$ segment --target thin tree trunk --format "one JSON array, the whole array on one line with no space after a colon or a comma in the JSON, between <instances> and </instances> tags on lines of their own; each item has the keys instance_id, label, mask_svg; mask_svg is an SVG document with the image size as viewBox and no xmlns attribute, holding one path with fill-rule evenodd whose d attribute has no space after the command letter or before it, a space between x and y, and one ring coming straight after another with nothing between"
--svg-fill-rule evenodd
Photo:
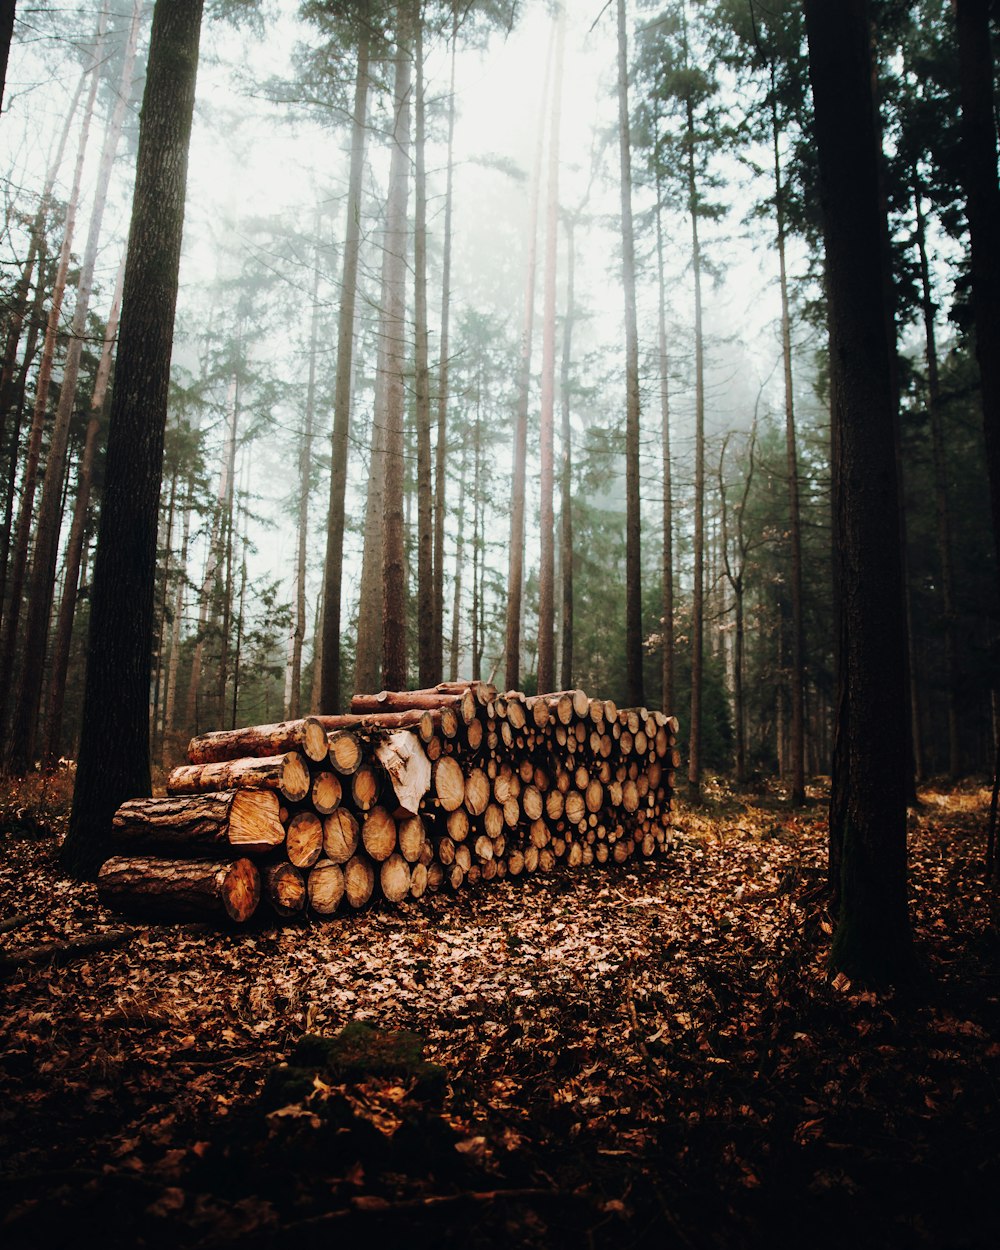
<instances>
[{"instance_id":1,"label":"thin tree trunk","mask_svg":"<svg viewBox=\"0 0 1000 1250\"><path fill-rule=\"evenodd\" d=\"M554 590L554 426L556 327L556 281L559 201L559 137L566 20L565 7L561 4L555 17L555 63L549 134L545 264L543 294L542 357L540 408L540 538L538 659L537 678L539 691L548 691L555 687L554 618L555 595Z\"/></svg>"},{"instance_id":2,"label":"thin tree trunk","mask_svg":"<svg viewBox=\"0 0 1000 1250\"><path fill-rule=\"evenodd\" d=\"M240 584L236 628L231 715L231 725L233 729L237 728L241 672L242 650L245 620L245 606L248 576L247 556L249 521L249 457L244 452L244 462L242 475L243 483L240 493L243 499L243 530L240 541L241 560L240 571Z\"/></svg>"},{"instance_id":3,"label":"thin tree trunk","mask_svg":"<svg viewBox=\"0 0 1000 1250\"><path fill-rule=\"evenodd\" d=\"M8 758L10 770L20 775L28 768L35 755L60 532L62 481L65 470L69 438L101 232L111 175L131 90L143 3L135 0L116 102L105 131L90 222L82 260L59 399L51 433L35 531L25 635Z\"/></svg>"},{"instance_id":4,"label":"thin tree trunk","mask_svg":"<svg viewBox=\"0 0 1000 1250\"><path fill-rule=\"evenodd\" d=\"M779 130L774 67L770 66L771 84L771 107L776 226L781 304L781 326L785 403L786 472L788 478L789 538L791 559L792 663L790 690L791 724L791 766L790 799L792 806L801 806L805 801L805 730L804 707L805 675L805 649L800 502L795 420L790 311L786 261L785 203L779 144Z\"/></svg>"},{"instance_id":5,"label":"thin tree trunk","mask_svg":"<svg viewBox=\"0 0 1000 1250\"><path fill-rule=\"evenodd\" d=\"M160 733L161 688L163 684L164 654L166 635L167 608L172 567L172 547L178 483L180 476L180 465L178 461L171 478L167 514L163 561L162 593L160 597L158 633L153 657L154 665L154 681L150 716L151 758L159 758L162 753L162 740Z\"/></svg>"},{"instance_id":6,"label":"thin tree trunk","mask_svg":"<svg viewBox=\"0 0 1000 1250\"><path fill-rule=\"evenodd\" d=\"M340 667L341 608L347 467L349 448L353 344L360 237L360 224L369 84L369 33L362 27L358 49L352 127L351 151L338 330L331 457L330 498L323 586L323 612L320 642L320 704L324 712L335 714L341 710Z\"/></svg>"},{"instance_id":7,"label":"thin tree trunk","mask_svg":"<svg viewBox=\"0 0 1000 1250\"><path fill-rule=\"evenodd\" d=\"M695 384L695 469L694 514L694 569L692 601L690 735L688 777L690 797L693 802L701 802L702 706L704 634L705 476L705 395L701 276L701 255L698 223L699 209L694 157L694 128L693 107L690 97L686 102L688 196L691 227L694 288Z\"/></svg>"},{"instance_id":8,"label":"thin tree trunk","mask_svg":"<svg viewBox=\"0 0 1000 1250\"><path fill-rule=\"evenodd\" d=\"M417 640L419 685L427 688L437 680L436 663L433 551L433 485L431 460L431 405L428 354L427 271L427 250L423 21L418 4L416 18L415 53L416 73L414 157L414 316L415 422L417 453Z\"/></svg>"},{"instance_id":9,"label":"thin tree trunk","mask_svg":"<svg viewBox=\"0 0 1000 1250\"><path fill-rule=\"evenodd\" d=\"M401 0L397 8L397 47L394 92L394 126L385 236L386 262L383 269L382 332L385 343L384 422L386 430L384 539L382 588L383 602L382 654L384 683L388 688L400 689L406 686L407 660L406 635L406 586L404 566L404 530L403 515L405 374L407 370L405 294L408 243L407 212L410 148L412 53L410 45L414 25L419 23L419 0Z\"/></svg>"},{"instance_id":10,"label":"thin tree trunk","mask_svg":"<svg viewBox=\"0 0 1000 1250\"><path fill-rule=\"evenodd\" d=\"M567 218L565 223L567 243L566 301L564 320L560 384L561 404L561 494L560 513L561 619L561 664L560 685L563 690L573 688L573 639L574 635L573 594L573 555L571 391L570 374L573 329L575 313L575 240L573 219Z\"/></svg>"},{"instance_id":11,"label":"thin tree trunk","mask_svg":"<svg viewBox=\"0 0 1000 1250\"><path fill-rule=\"evenodd\" d=\"M241 393L239 371L242 366L242 324L238 333L238 345L237 374L234 384L231 420L228 442L227 490L222 520L223 548L221 553L224 571L221 600L222 616L220 635L220 650L216 683L217 723L221 726L225 721L232 608L233 582L233 530L236 489L235 485L238 423L240 411Z\"/></svg>"},{"instance_id":12,"label":"thin tree trunk","mask_svg":"<svg viewBox=\"0 0 1000 1250\"><path fill-rule=\"evenodd\" d=\"M450 341L449 337L454 159L456 52L457 48L458 6L453 11L451 39L451 61L448 124L447 161L442 270L442 296L435 460L434 545L433 555L434 607L433 641L434 647L434 676L438 681L443 674L444 570L444 542L446 511L446 483L447 427Z\"/></svg>"},{"instance_id":13,"label":"thin tree trunk","mask_svg":"<svg viewBox=\"0 0 1000 1250\"><path fill-rule=\"evenodd\" d=\"M464 550L464 524L459 524L457 532L455 558L455 572L453 590L452 623L450 647L449 680L455 683L458 679L460 650L462 577ZM465 437L460 450L460 486L458 506L458 516L464 519L465 500L466 456Z\"/></svg>"},{"instance_id":14,"label":"thin tree trunk","mask_svg":"<svg viewBox=\"0 0 1000 1250\"><path fill-rule=\"evenodd\" d=\"M300 446L298 534L296 573L295 616L289 676L290 691L286 697L285 718L299 718L301 703L301 676L303 645L307 626L306 617L306 573L310 486L312 470L312 445L315 408L316 374L319 316L319 239L321 228L321 217L317 212L316 229L317 242L315 250L309 356L304 422Z\"/></svg>"},{"instance_id":15,"label":"thin tree trunk","mask_svg":"<svg viewBox=\"0 0 1000 1250\"><path fill-rule=\"evenodd\" d=\"M6 725L14 674L14 662L27 565L29 542L47 404L62 306L68 275L84 162L96 97L107 27L109 0L103 0L90 66L92 76L78 145L77 160L67 206L60 258L55 280L36 386L32 423L22 481L22 489L10 576L10 594L0 649L0 726ZM8 733L3 765L6 771L23 772L26 766L22 761L28 750L15 743L13 733Z\"/></svg>"},{"instance_id":16,"label":"thin tree trunk","mask_svg":"<svg viewBox=\"0 0 1000 1250\"><path fill-rule=\"evenodd\" d=\"M157 0L153 15L144 99L141 115L132 213L91 608L91 621L80 749L70 826L62 851L63 866L80 875L93 872L105 855L112 815L124 800L150 794L148 703L155 581L158 500L160 495L170 366L184 213L188 152L193 112L203 0Z\"/></svg>"},{"instance_id":17,"label":"thin tree trunk","mask_svg":"<svg viewBox=\"0 0 1000 1250\"><path fill-rule=\"evenodd\" d=\"M661 208L662 194L659 179L659 162L657 162L657 193L656 216L658 346L661 411L661 437L663 492L662 535L662 637L661 660L661 703L664 710L672 714L674 706L674 609L672 480L669 377L666 324L666 300L663 249L662 214Z\"/></svg>"},{"instance_id":18,"label":"thin tree trunk","mask_svg":"<svg viewBox=\"0 0 1000 1250\"><path fill-rule=\"evenodd\" d=\"M638 338L636 306L630 127L628 96L628 55L625 0L618 0L618 110L622 236L623 282L625 301L625 352L626 414L625 452L626 472L626 616L625 633L627 702L632 706L644 704L641 605L641 529L639 455L640 449L640 408Z\"/></svg>"},{"instance_id":19,"label":"thin tree trunk","mask_svg":"<svg viewBox=\"0 0 1000 1250\"><path fill-rule=\"evenodd\" d=\"M957 691L957 652L955 636L955 617L951 547L951 512L948 487L947 463L942 415L935 327L935 310L926 245L926 222L923 209L922 179L914 172L914 201L916 221L916 234L921 280L921 301L925 335L925 352L927 367L927 396L931 435L938 550L941 569L941 590L944 642L949 774L954 781L962 772Z\"/></svg>"},{"instance_id":20,"label":"thin tree trunk","mask_svg":"<svg viewBox=\"0 0 1000 1250\"><path fill-rule=\"evenodd\" d=\"M62 595L60 602L53 653L46 731L45 760L50 763L58 757L61 740L64 701L87 520L91 496L93 469L102 415L106 398L117 333L125 266L123 258L119 268L91 402L84 448L78 471L76 497L66 553Z\"/></svg>"},{"instance_id":21,"label":"thin tree trunk","mask_svg":"<svg viewBox=\"0 0 1000 1250\"><path fill-rule=\"evenodd\" d=\"M167 678L163 727L161 765L166 769L178 761L174 744L176 699L180 659L181 626L183 617L191 516L193 509L194 487L193 479L189 478L187 487L179 562L179 576L175 587L170 645L170 654Z\"/></svg>"},{"instance_id":22,"label":"thin tree trunk","mask_svg":"<svg viewBox=\"0 0 1000 1250\"><path fill-rule=\"evenodd\" d=\"M544 137L543 117L548 91L553 45L550 39L538 116L540 120L530 182L527 230L524 312L518 379L518 403L514 428L506 623L505 638L505 682L508 689L516 688L520 681L520 650L522 601L524 570L527 421L530 396L537 255L537 242L541 172Z\"/></svg>"}]
</instances>

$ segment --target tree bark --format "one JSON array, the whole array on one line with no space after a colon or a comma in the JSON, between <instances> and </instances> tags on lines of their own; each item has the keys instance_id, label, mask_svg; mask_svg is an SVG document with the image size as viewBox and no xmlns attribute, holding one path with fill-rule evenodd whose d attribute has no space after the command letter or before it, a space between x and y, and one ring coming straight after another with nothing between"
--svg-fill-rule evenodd
<instances>
[{"instance_id":1,"label":"tree bark","mask_svg":"<svg viewBox=\"0 0 1000 1250\"><path fill-rule=\"evenodd\" d=\"M417 449L417 637L418 678L422 686L438 680L436 656L438 650L434 636L435 611L433 556L433 485L431 460L431 399L430 395L427 293L427 239L423 25L422 14L417 3L415 45L416 76L414 154L414 384L415 426Z\"/></svg>"},{"instance_id":2,"label":"tree bark","mask_svg":"<svg viewBox=\"0 0 1000 1250\"><path fill-rule=\"evenodd\" d=\"M545 264L543 294L542 361L540 408L540 507L539 520L540 542L538 640L537 678L539 691L549 690L555 684L554 627L555 619L554 553L555 547L554 498L554 425L556 330L556 285L559 195L559 140L566 19L565 7L561 4L555 17L555 60L549 134Z\"/></svg>"},{"instance_id":3,"label":"tree bark","mask_svg":"<svg viewBox=\"0 0 1000 1250\"><path fill-rule=\"evenodd\" d=\"M5 87L10 45L12 40L15 17L16 0L0 0L0 108L2 105Z\"/></svg>"},{"instance_id":4,"label":"tree bark","mask_svg":"<svg viewBox=\"0 0 1000 1250\"><path fill-rule=\"evenodd\" d=\"M334 713L341 710L340 663L341 604L347 468L349 445L353 341L360 245L360 224L369 83L368 73L370 40L367 29L363 27L359 38L352 126L351 153L338 329L332 441L330 498L324 576L324 603L321 634L320 704L323 711Z\"/></svg>"},{"instance_id":5,"label":"tree bark","mask_svg":"<svg viewBox=\"0 0 1000 1250\"><path fill-rule=\"evenodd\" d=\"M572 478L572 441L571 412L572 408L570 372L575 311L575 240L573 220L568 217L565 224L567 243L566 302L564 317L560 384L561 402L561 455L560 544L561 592L561 643L560 684L565 688L572 686L574 632Z\"/></svg>"},{"instance_id":6,"label":"tree bark","mask_svg":"<svg viewBox=\"0 0 1000 1250\"><path fill-rule=\"evenodd\" d=\"M455 93L458 11L457 6L453 12L451 39L451 64L448 121L447 164L441 289L442 293L435 460L434 542L433 559L434 596L434 678L440 680L443 676L444 638L444 541L446 510L447 419L449 391L450 306L453 194L454 171Z\"/></svg>"},{"instance_id":7,"label":"tree bark","mask_svg":"<svg viewBox=\"0 0 1000 1250\"><path fill-rule=\"evenodd\" d=\"M872 89L869 10L866 0L848 0L837 6L806 0L805 13L815 113L814 136L819 161L826 250L834 405L836 551L843 646L840 682L844 799L839 836L842 857L840 914L831 955L831 968L868 985L908 981L915 971L906 895L906 673L899 640L904 636L901 554L898 539L898 484L895 452L891 350L884 301L885 290L879 124Z\"/></svg>"},{"instance_id":8,"label":"tree bark","mask_svg":"<svg viewBox=\"0 0 1000 1250\"><path fill-rule=\"evenodd\" d=\"M625 302L625 352L626 412L625 451L626 473L626 615L625 636L627 700L633 707L644 704L643 677L643 646L641 616L641 531L639 462L640 440L640 407L638 341L636 305L630 126L628 98L628 55L625 0L617 0L618 104L623 280Z\"/></svg>"},{"instance_id":9,"label":"tree bark","mask_svg":"<svg viewBox=\"0 0 1000 1250\"><path fill-rule=\"evenodd\" d=\"M785 198L779 147L779 127L774 70L772 63L770 84L776 229L781 307L781 327L785 415L786 470L788 480L789 538L791 560L792 666L790 689L791 724L790 743L791 764L790 801L792 806L802 806L805 801L805 637L803 607L803 582L800 503L794 401L790 307L789 303L786 258Z\"/></svg>"},{"instance_id":10,"label":"tree bark","mask_svg":"<svg viewBox=\"0 0 1000 1250\"><path fill-rule=\"evenodd\" d=\"M384 684L391 687L405 687L407 667L403 504L405 375L407 368L405 297L408 242L407 210L410 152L410 137L413 10L419 15L419 0L402 0L397 7L397 44L394 92L394 126L390 170L390 187L384 246L382 335L385 343L384 420L386 435L383 571L382 651Z\"/></svg>"},{"instance_id":11,"label":"tree bark","mask_svg":"<svg viewBox=\"0 0 1000 1250\"><path fill-rule=\"evenodd\" d=\"M972 306L976 330L976 354L979 366L991 508L1000 579L1000 192L997 173L997 134L994 113L994 65L991 45L990 6L988 0L956 0L955 8L958 40L962 117L962 143L971 268Z\"/></svg>"},{"instance_id":12,"label":"tree bark","mask_svg":"<svg viewBox=\"0 0 1000 1250\"><path fill-rule=\"evenodd\" d=\"M518 381L518 399L513 438L513 465L511 487L511 517L508 562L507 604L505 638L505 683L508 688L516 688L520 681L521 619L524 570L527 422L530 394L537 256L537 239L544 128L540 119L530 183L527 231L524 308ZM548 91L553 45L550 39L538 117L543 118Z\"/></svg>"},{"instance_id":13,"label":"tree bark","mask_svg":"<svg viewBox=\"0 0 1000 1250\"><path fill-rule=\"evenodd\" d=\"M662 195L658 175L656 214L658 361L660 386L662 471L663 487L662 536L662 635L661 658L661 706L669 713L674 705L674 589L673 564L673 508L669 376L666 325L666 297L663 254Z\"/></svg>"},{"instance_id":14,"label":"tree bark","mask_svg":"<svg viewBox=\"0 0 1000 1250\"><path fill-rule=\"evenodd\" d=\"M152 641L158 502L161 483L168 386L184 212L188 152L193 112L203 0L157 0L154 10L138 148L135 188L125 276L120 338L110 419L105 484L94 573L89 647L80 750L69 831L61 855L67 869L82 876L93 871L104 857L112 815L124 800L145 795L150 791L148 692Z\"/></svg>"}]
</instances>

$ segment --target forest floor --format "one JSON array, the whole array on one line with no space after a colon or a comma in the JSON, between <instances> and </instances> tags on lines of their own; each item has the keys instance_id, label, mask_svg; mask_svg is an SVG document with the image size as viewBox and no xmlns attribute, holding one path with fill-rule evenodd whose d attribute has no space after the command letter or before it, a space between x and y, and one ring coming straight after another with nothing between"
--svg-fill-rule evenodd
<instances>
[{"instance_id":1,"label":"forest floor","mask_svg":"<svg viewBox=\"0 0 1000 1250\"><path fill-rule=\"evenodd\" d=\"M911 911L928 982L918 996L874 995L825 976L831 921L824 909L825 811L821 802L792 815L773 797L720 795L698 812L679 810L674 850L661 861L514 881L326 921L222 933L205 926L128 925L98 905L94 887L67 882L56 866L68 783L57 776L0 799L0 1241L7 1247L303 1247L341 1235L416 1246L655 1247L995 1247L1000 1241L1000 945L991 927L981 865L987 790L926 791L911 824ZM50 948L43 958L29 949L86 936L110 948Z\"/></svg>"}]
</instances>

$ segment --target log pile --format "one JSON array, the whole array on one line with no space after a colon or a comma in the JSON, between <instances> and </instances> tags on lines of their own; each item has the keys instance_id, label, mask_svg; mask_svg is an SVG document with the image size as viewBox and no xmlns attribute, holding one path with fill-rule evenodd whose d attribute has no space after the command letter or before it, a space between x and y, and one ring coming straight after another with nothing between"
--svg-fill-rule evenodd
<instances>
[{"instance_id":1,"label":"log pile","mask_svg":"<svg viewBox=\"0 0 1000 1250\"><path fill-rule=\"evenodd\" d=\"M101 870L98 889L110 906L157 915L222 915L240 923L263 901L278 917L329 917L342 908L360 909L379 896L392 903L503 877L627 861L632 856L651 857L666 848L677 752L677 721L661 712L623 708L574 690L529 697L481 683L444 683L432 689L354 696L350 713L199 735L188 746L188 763L169 774L166 798L139 799L123 804L114 818L112 836L117 853Z\"/></svg>"}]
</instances>

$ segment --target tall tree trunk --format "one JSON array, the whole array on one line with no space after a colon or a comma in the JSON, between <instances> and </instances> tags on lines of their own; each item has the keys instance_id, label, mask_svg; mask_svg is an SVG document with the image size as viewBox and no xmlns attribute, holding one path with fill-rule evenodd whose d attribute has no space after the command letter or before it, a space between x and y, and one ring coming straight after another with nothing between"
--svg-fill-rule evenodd
<instances>
[{"instance_id":1,"label":"tall tree trunk","mask_svg":"<svg viewBox=\"0 0 1000 1250\"><path fill-rule=\"evenodd\" d=\"M843 653L839 679L844 706L839 730L846 735L840 760L846 769L841 852L840 914L831 954L831 968L864 983L877 984L910 979L915 968L906 896L906 673L899 640L903 637L903 582L897 522L898 502L890 335L884 308L885 284L878 118L872 90L869 8L865 0L846 0L837 6L806 0L805 13L815 113L814 135L819 162L826 251L834 406L836 552Z\"/></svg>"},{"instance_id":2,"label":"tall tree trunk","mask_svg":"<svg viewBox=\"0 0 1000 1250\"><path fill-rule=\"evenodd\" d=\"M309 356L304 422L300 445L298 532L295 594L295 616L289 672L289 692L285 701L285 718L299 718L301 704L301 676L303 645L307 626L306 613L306 573L310 486L312 470L312 445L315 410L316 373L319 317L319 274L320 270L319 241L322 217L317 212L316 229L317 242L315 247Z\"/></svg>"},{"instance_id":3,"label":"tall tree trunk","mask_svg":"<svg viewBox=\"0 0 1000 1250\"><path fill-rule=\"evenodd\" d=\"M105 131L90 222L82 260L59 399L51 432L35 532L24 644L7 764L12 772L20 775L30 766L35 753L60 533L62 481L65 472L70 429L76 398L76 392L102 226L114 161L130 96L143 5L142 0L134 0L117 99Z\"/></svg>"},{"instance_id":4,"label":"tall tree trunk","mask_svg":"<svg viewBox=\"0 0 1000 1250\"><path fill-rule=\"evenodd\" d=\"M367 123L368 77L370 41L367 29L363 27L359 39L352 123L351 153L344 244L340 307L338 317L337 352L331 456L330 498L323 586L323 611L320 646L321 652L320 703L324 712L335 714L341 711L340 665L341 609L346 486L349 445L354 324L356 303L363 173Z\"/></svg>"},{"instance_id":5,"label":"tall tree trunk","mask_svg":"<svg viewBox=\"0 0 1000 1250\"><path fill-rule=\"evenodd\" d=\"M560 685L563 690L573 687L573 640L574 636L573 559L571 385L570 375L573 330L575 314L575 244L574 221L567 217L565 224L567 243L566 301L564 318L560 384L561 406L561 491L560 514L561 622L561 664Z\"/></svg>"},{"instance_id":6,"label":"tall tree trunk","mask_svg":"<svg viewBox=\"0 0 1000 1250\"><path fill-rule=\"evenodd\" d=\"M83 719L73 807L61 860L68 869L80 875L93 872L104 857L113 813L124 800L150 794L149 720L148 705L155 580L158 500L160 495L170 364L184 213L188 151L193 113L203 0L155 0L139 138L121 320L94 577Z\"/></svg>"},{"instance_id":7,"label":"tall tree trunk","mask_svg":"<svg viewBox=\"0 0 1000 1250\"><path fill-rule=\"evenodd\" d=\"M245 621L245 609L248 575L247 551L248 547L249 513L248 497L249 491L249 457L244 455L241 496L243 500L243 529L240 541L240 584L237 614L233 674L233 686L230 723L233 728L237 728L241 672L242 650Z\"/></svg>"},{"instance_id":8,"label":"tall tree trunk","mask_svg":"<svg viewBox=\"0 0 1000 1250\"><path fill-rule=\"evenodd\" d=\"M539 691L552 690L555 684L554 627L554 425L556 330L556 281L559 201L559 135L566 20L565 7L561 4L555 17L555 63L550 120L542 340L542 363L540 409L540 537L538 659L537 678Z\"/></svg>"},{"instance_id":9,"label":"tall tree trunk","mask_svg":"<svg viewBox=\"0 0 1000 1250\"><path fill-rule=\"evenodd\" d=\"M188 478L183 521L181 546L178 565L180 573L175 587L172 619L163 726L161 764L165 769L180 761L174 742L177 687L180 662L181 626L183 618L191 517L193 509L194 489L193 478Z\"/></svg>"},{"instance_id":10,"label":"tall tree trunk","mask_svg":"<svg viewBox=\"0 0 1000 1250\"><path fill-rule=\"evenodd\" d=\"M457 531L455 557L455 572L453 588L452 621L449 664L449 680L453 682L458 681L461 635L461 602L464 549L464 524L459 524ZM466 448L464 435L460 451L460 462L458 514L461 519L465 517Z\"/></svg>"},{"instance_id":11,"label":"tall tree trunk","mask_svg":"<svg viewBox=\"0 0 1000 1250\"><path fill-rule=\"evenodd\" d=\"M36 385L32 424L22 478L21 497L10 574L10 592L0 649L0 726L6 726L14 675L14 661L27 566L29 543L46 411L62 307L68 275L85 157L96 97L107 29L109 0L103 0L90 63L91 81L78 146L77 159L67 206L59 264L56 275ZM20 760L23 751L14 744L12 733L8 733L3 765L6 771L24 772ZM62 465L58 475L61 482Z\"/></svg>"},{"instance_id":12,"label":"tall tree trunk","mask_svg":"<svg viewBox=\"0 0 1000 1250\"><path fill-rule=\"evenodd\" d=\"M482 449L481 405L482 388L481 372L477 384L476 409L473 442L473 571L471 637L472 651L472 680L481 681L484 624L483 613L483 569L484 555L483 532Z\"/></svg>"},{"instance_id":13,"label":"tall tree trunk","mask_svg":"<svg viewBox=\"0 0 1000 1250\"><path fill-rule=\"evenodd\" d=\"M394 126L390 170L390 185L385 235L386 264L383 269L382 334L385 342L384 421L386 429L382 639L383 679L387 688L400 689L406 686L407 662L406 631L406 584L404 566L404 520L403 516L405 376L407 369L405 294L408 243L407 210L410 151L410 103L412 68L411 36L415 25L419 23L419 0L402 0L397 7L397 45L394 90Z\"/></svg>"},{"instance_id":14,"label":"tall tree trunk","mask_svg":"<svg viewBox=\"0 0 1000 1250\"><path fill-rule=\"evenodd\" d=\"M690 728L688 772L689 793L692 802L701 802L702 711L705 597L705 394L701 275L702 266L699 230L699 200L695 170L693 105L689 96L686 102L686 129L688 194L691 229L694 290L695 386L695 473L693 542L694 550L694 568L692 602Z\"/></svg>"},{"instance_id":15,"label":"tall tree trunk","mask_svg":"<svg viewBox=\"0 0 1000 1250\"><path fill-rule=\"evenodd\" d=\"M161 691L163 685L166 633L167 611L173 562L172 549L180 466L178 461L171 476L163 548L162 592L159 597L159 606L155 610L158 617L157 635L153 656L154 674L150 716L151 738L151 758L160 758L162 754L162 739L160 729Z\"/></svg>"},{"instance_id":16,"label":"tall tree trunk","mask_svg":"<svg viewBox=\"0 0 1000 1250\"><path fill-rule=\"evenodd\" d=\"M656 216L658 349L661 411L661 434L663 497L662 526L662 636L661 659L661 702L663 710L672 714L674 707L674 608L672 482L669 376L667 344L662 219L662 194L659 177L659 162L657 162L657 193Z\"/></svg>"},{"instance_id":17,"label":"tall tree trunk","mask_svg":"<svg viewBox=\"0 0 1000 1250\"><path fill-rule=\"evenodd\" d=\"M15 17L16 0L0 0L0 106L2 106L5 87L10 45L12 40Z\"/></svg>"},{"instance_id":18,"label":"tall tree trunk","mask_svg":"<svg viewBox=\"0 0 1000 1250\"><path fill-rule=\"evenodd\" d=\"M956 12L961 88L963 160L971 261L972 305L976 329L976 354L979 366L987 462L998 573L1000 577L1000 191L997 174L997 132L994 114L994 67L991 44L990 7L988 0L956 0Z\"/></svg>"},{"instance_id":19,"label":"tall tree trunk","mask_svg":"<svg viewBox=\"0 0 1000 1250\"><path fill-rule=\"evenodd\" d=\"M53 653L46 731L45 760L50 763L58 757L61 739L65 689L67 679L80 574L91 495L93 468L110 375L117 333L125 266L123 258L119 267L91 402L83 452L78 471L75 505L66 551L63 586L58 615Z\"/></svg>"},{"instance_id":20,"label":"tall tree trunk","mask_svg":"<svg viewBox=\"0 0 1000 1250\"><path fill-rule=\"evenodd\" d=\"M803 606L803 582L800 502L794 402L790 308L788 290L786 255L785 199L779 145L779 126L774 67L770 67L770 87L776 227L781 305L781 326L785 405L786 472L788 481L789 539L791 560L792 662L790 689L791 724L791 762L790 799L792 806L801 806L805 801L805 730L804 707L805 677L805 640Z\"/></svg>"},{"instance_id":21,"label":"tall tree trunk","mask_svg":"<svg viewBox=\"0 0 1000 1250\"><path fill-rule=\"evenodd\" d=\"M931 435L938 551L940 564L945 667L949 773L953 780L960 776L962 769L959 727L957 678L957 657L951 540L951 516L944 431L943 427L935 325L935 309L926 244L926 220L924 215L922 182L918 173L914 171L914 199L917 243L921 281L921 302L925 334L925 354L927 366L927 398Z\"/></svg>"},{"instance_id":22,"label":"tall tree trunk","mask_svg":"<svg viewBox=\"0 0 1000 1250\"><path fill-rule=\"evenodd\" d=\"M527 422L530 394L537 256L537 242L541 169L544 140L543 119L550 77L553 43L550 39L538 116L539 126L531 176L527 225L524 313L518 376L518 399L513 438L513 463L511 489L511 517L508 560L508 591L505 638L505 683L508 689L516 688L520 681L521 619L524 570Z\"/></svg>"},{"instance_id":23,"label":"tall tree trunk","mask_svg":"<svg viewBox=\"0 0 1000 1250\"><path fill-rule=\"evenodd\" d=\"M623 280L625 302L625 345L626 417L625 450L626 474L626 616L625 633L627 702L633 707L644 704L643 675L643 648L641 614L641 534L639 461L640 441L640 402L637 317L636 306L630 127L628 96L628 54L625 0L617 0L618 107Z\"/></svg>"},{"instance_id":24,"label":"tall tree trunk","mask_svg":"<svg viewBox=\"0 0 1000 1250\"><path fill-rule=\"evenodd\" d=\"M446 511L447 424L449 379L451 258L454 166L455 92L458 10L457 6L453 11L451 39L451 52L444 229L441 290L442 294L439 367L438 371L437 422L435 456L434 544L433 555L434 603L433 641L434 645L434 676L437 681L443 677L444 619L444 542Z\"/></svg>"},{"instance_id":25,"label":"tall tree trunk","mask_svg":"<svg viewBox=\"0 0 1000 1250\"><path fill-rule=\"evenodd\" d=\"M216 724L225 725L226 693L229 675L230 640L233 593L233 571L234 549L233 534L236 500L236 464L241 397L240 374L242 367L242 323L238 335L238 352L228 444L227 489L221 526L223 539L221 561L224 572L221 587L221 605L220 648L216 679Z\"/></svg>"},{"instance_id":26,"label":"tall tree trunk","mask_svg":"<svg viewBox=\"0 0 1000 1250\"><path fill-rule=\"evenodd\" d=\"M414 154L414 353L415 423L417 454L417 638L419 686L428 688L437 680L433 554L433 504L434 486L431 461L431 400L430 393L427 294L427 250L423 20L418 3L416 18L415 51L416 73Z\"/></svg>"}]
</instances>

